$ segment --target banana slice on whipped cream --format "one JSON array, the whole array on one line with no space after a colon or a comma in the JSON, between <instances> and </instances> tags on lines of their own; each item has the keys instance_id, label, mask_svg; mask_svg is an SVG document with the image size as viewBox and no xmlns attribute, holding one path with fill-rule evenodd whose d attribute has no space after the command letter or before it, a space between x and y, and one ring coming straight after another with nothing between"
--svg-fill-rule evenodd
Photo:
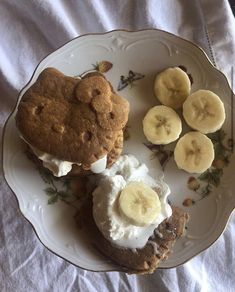
<instances>
[{"instance_id":1,"label":"banana slice on whipped cream","mask_svg":"<svg viewBox=\"0 0 235 292\"><path fill-rule=\"evenodd\" d=\"M133 225L140 226L147 226L153 223L161 211L161 204L157 193L150 187L143 182L134 181L128 184L122 191L119 198L119 207L121 212Z\"/></svg>"}]
</instances>

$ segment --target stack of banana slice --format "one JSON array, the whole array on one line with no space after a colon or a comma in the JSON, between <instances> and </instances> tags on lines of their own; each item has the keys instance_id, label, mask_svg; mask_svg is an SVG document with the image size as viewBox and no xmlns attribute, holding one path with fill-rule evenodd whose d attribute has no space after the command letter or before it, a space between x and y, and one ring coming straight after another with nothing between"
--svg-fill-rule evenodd
<instances>
[{"instance_id":1,"label":"stack of banana slice","mask_svg":"<svg viewBox=\"0 0 235 292\"><path fill-rule=\"evenodd\" d=\"M202 173L211 166L214 158L214 150L212 142L205 134L212 133L220 129L225 121L225 112L224 105L220 98L214 93L208 90L199 90L190 95L191 87L191 83L187 73L178 67L173 68L168 68L156 76L154 87L154 92L156 96L163 105L153 107L147 113L143 120L143 130L147 140L154 144L167 144L177 140L181 134L182 128L182 123L180 118L175 110L183 108L183 116L186 122L194 131L188 133L179 139L174 150L174 158L176 163L179 168L191 173Z\"/></svg>"}]
</instances>

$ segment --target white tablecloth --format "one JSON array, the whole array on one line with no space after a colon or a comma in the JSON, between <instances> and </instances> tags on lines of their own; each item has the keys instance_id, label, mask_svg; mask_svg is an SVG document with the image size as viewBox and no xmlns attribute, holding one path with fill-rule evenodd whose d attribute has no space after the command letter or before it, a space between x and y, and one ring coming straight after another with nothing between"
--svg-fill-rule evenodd
<instances>
[{"instance_id":1,"label":"white tablecloth","mask_svg":"<svg viewBox=\"0 0 235 292\"><path fill-rule=\"evenodd\" d=\"M191 40L200 45L208 54L213 63L231 79L231 66L235 59L235 22L227 0L118 0L0 0L0 117L1 133L5 121L15 104L19 90L26 84L38 63L43 57L74 37L91 32L103 32L119 28L134 30L146 28L159 28ZM153 274L145 276L127 275L123 273L97 273L85 271L70 264L48 251L38 240L31 226L21 215L15 198L1 176L0 185L0 291L103 291L182 291L235 291L235 216L232 216L226 230L217 242L206 251L182 266L168 270L159 270Z\"/></svg>"}]
</instances>

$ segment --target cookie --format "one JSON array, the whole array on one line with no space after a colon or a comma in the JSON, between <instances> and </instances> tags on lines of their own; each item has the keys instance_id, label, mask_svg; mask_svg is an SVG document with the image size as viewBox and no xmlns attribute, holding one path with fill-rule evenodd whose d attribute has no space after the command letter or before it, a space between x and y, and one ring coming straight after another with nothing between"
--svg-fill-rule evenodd
<instances>
[{"instance_id":1,"label":"cookie","mask_svg":"<svg viewBox=\"0 0 235 292\"><path fill-rule=\"evenodd\" d=\"M94 245L102 254L106 256L120 266L122 270L123 270L129 273L145 274L149 273L153 273L160 263L168 257L171 252L173 246L177 239L183 236L186 224L189 219L188 214L184 212L184 211L177 207L172 207L173 211L172 216L161 223L155 231L153 236L149 239L146 245L141 249L133 249L121 248L112 244L106 239L102 235L97 228L93 230L93 235L95 239Z\"/></svg>"},{"instance_id":2,"label":"cookie","mask_svg":"<svg viewBox=\"0 0 235 292\"><path fill-rule=\"evenodd\" d=\"M91 73L86 75L81 79L66 76L54 68L46 68L39 76L37 80L26 92L23 96L19 104L16 116L16 124L21 134L28 144L43 152L53 155L60 160L73 162L82 164L85 168L109 153L115 149L117 141L128 119L129 107L128 101L116 94L110 84L102 74ZM119 149L123 144L119 143ZM112 153L110 156L115 157Z\"/></svg>"}]
</instances>

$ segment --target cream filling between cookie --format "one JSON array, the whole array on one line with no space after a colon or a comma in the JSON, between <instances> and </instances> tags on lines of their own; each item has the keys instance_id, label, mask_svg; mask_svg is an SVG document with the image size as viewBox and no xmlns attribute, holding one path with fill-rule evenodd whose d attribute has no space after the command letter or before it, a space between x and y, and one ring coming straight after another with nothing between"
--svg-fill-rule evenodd
<instances>
[{"instance_id":1,"label":"cream filling between cookie","mask_svg":"<svg viewBox=\"0 0 235 292\"><path fill-rule=\"evenodd\" d=\"M60 160L55 157L52 155L41 151L30 145L29 145L33 151L36 156L43 162L43 166L47 168L52 172L54 176L60 177L65 175L69 173L71 171L73 164L79 165L80 167L81 163L78 163ZM94 173L100 173L104 171L106 167L107 163L107 155L105 155L105 156L91 164L91 171Z\"/></svg>"},{"instance_id":2,"label":"cream filling between cookie","mask_svg":"<svg viewBox=\"0 0 235 292\"><path fill-rule=\"evenodd\" d=\"M120 157L110 169L106 169L101 175L102 177L97 187L93 192L93 217L98 228L106 239L118 246L126 248L141 248L145 246L150 236L153 236L154 231L161 222L172 215L172 210L167 201L167 197L169 196L170 192L168 185L164 182L162 178L155 180L148 174L148 167L144 164L140 164L138 160L132 155L125 155ZM161 211L155 220L148 226L141 227L130 224L118 211L117 201L120 193L125 187L129 183L135 181L142 181L153 189L157 190L161 204Z\"/></svg>"},{"instance_id":3,"label":"cream filling between cookie","mask_svg":"<svg viewBox=\"0 0 235 292\"><path fill-rule=\"evenodd\" d=\"M25 141L25 142L32 150L37 157L39 159L43 162L43 166L48 169L52 172L54 176L59 177L66 175L71 171L73 164L80 166L83 164L79 163L78 163L60 160L58 159L54 156L50 154L44 152L34 147L26 141L22 135L20 135L21 139ZM91 164L91 171L94 173L99 173L103 172L106 168L107 164L107 155L103 156L103 157Z\"/></svg>"}]
</instances>

